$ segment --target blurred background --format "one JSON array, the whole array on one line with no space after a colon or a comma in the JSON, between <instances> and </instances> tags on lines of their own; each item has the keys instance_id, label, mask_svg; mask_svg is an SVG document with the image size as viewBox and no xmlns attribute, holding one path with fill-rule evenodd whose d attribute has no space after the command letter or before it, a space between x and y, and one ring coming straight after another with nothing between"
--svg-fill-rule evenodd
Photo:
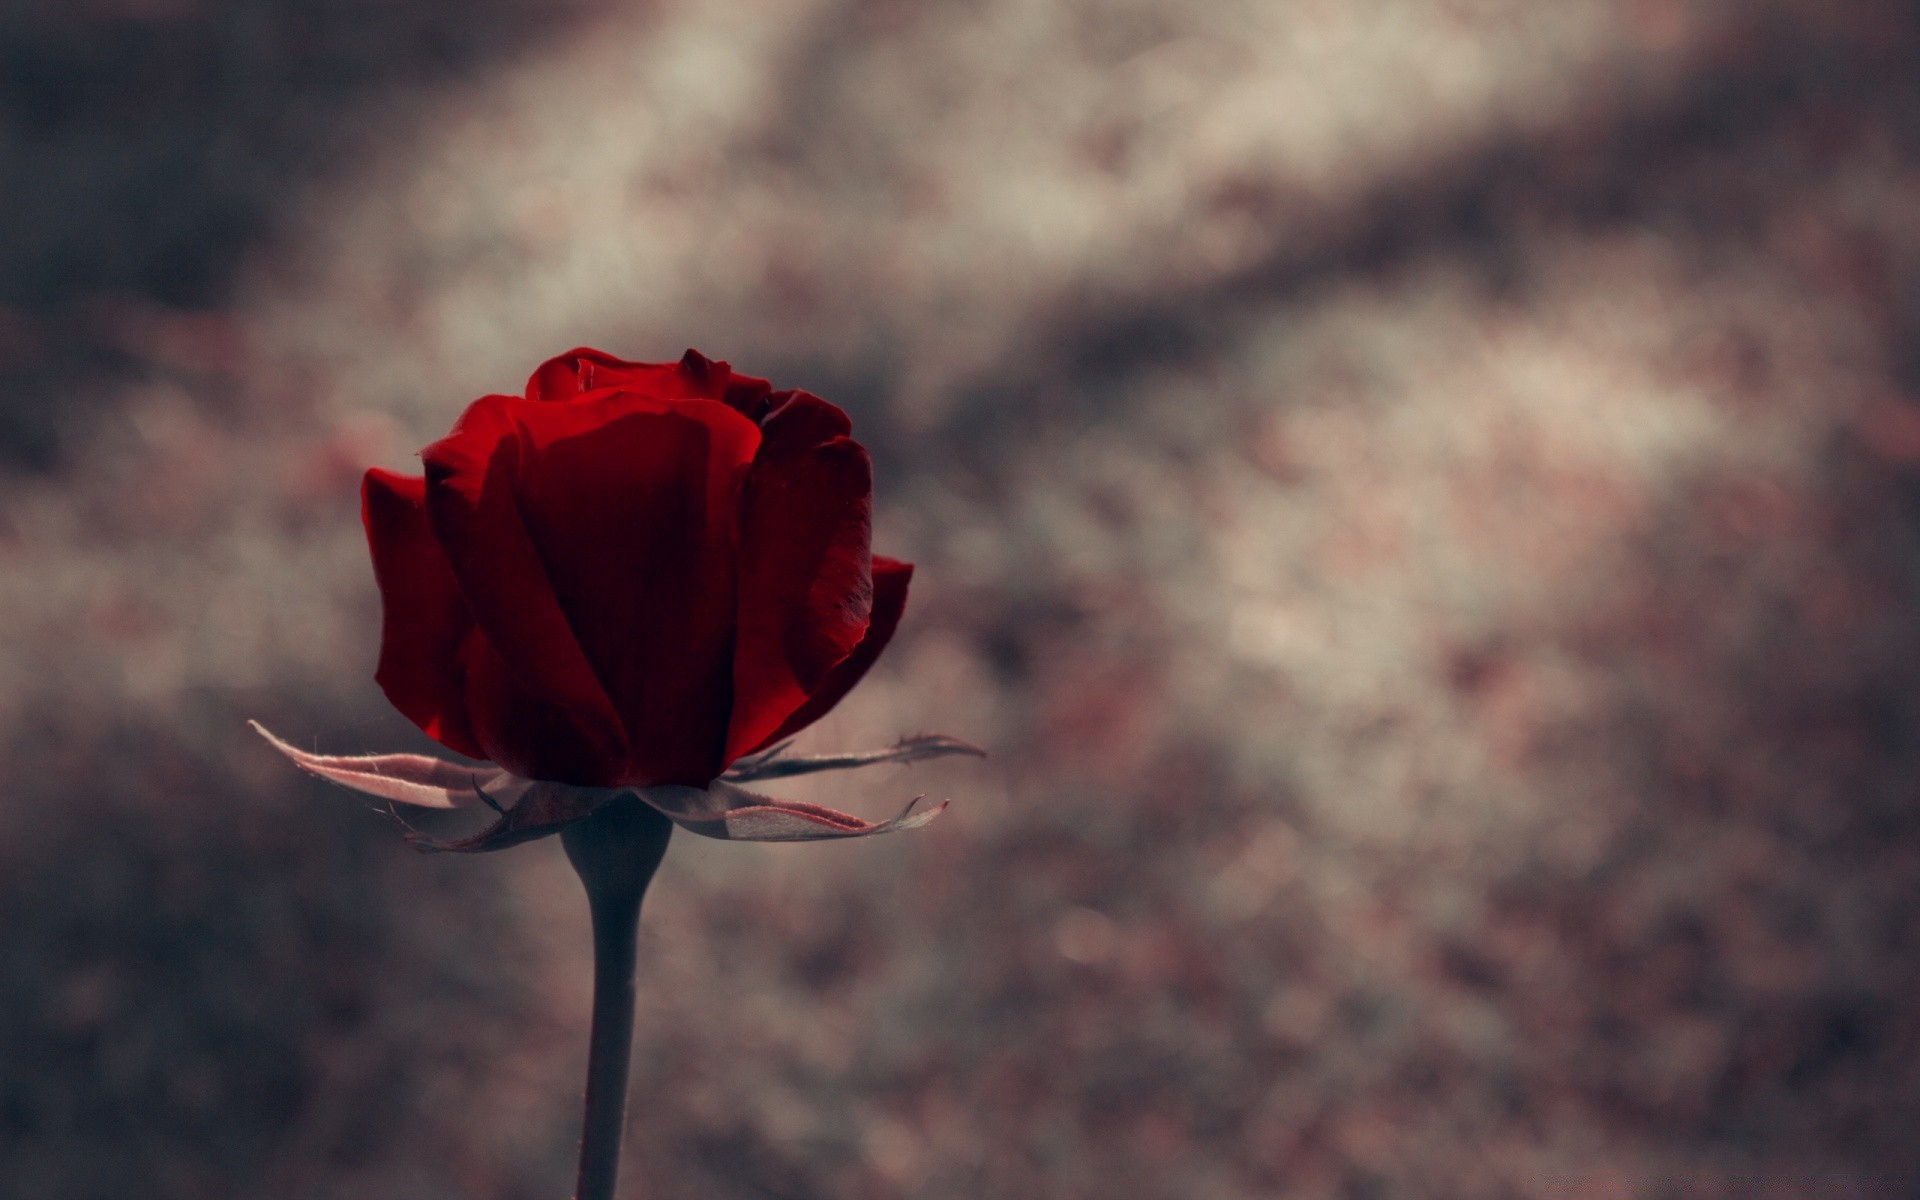
<instances>
[{"instance_id":1,"label":"blurred background","mask_svg":"<svg viewBox=\"0 0 1920 1200\"><path fill-rule=\"evenodd\" d=\"M571 1184L590 977L584 902L553 841L474 859L417 856L380 812L301 776L244 729L249 716L324 751L427 748L372 684L378 613L356 509L364 466L407 467L463 406L576 343L657 361L691 347L846 406L878 463L877 548L920 564L906 626L872 678L802 745L853 748L928 728L987 743L993 759L823 780L789 793L881 816L918 791L956 804L925 832L858 844L782 847L676 840L646 912L628 1180L636 1197L849 1198L1915 1197L1920 1186L1920 7L1906 0L1017 0L616 3L612 0L6 0L0 14L0 1196L49 1200L560 1198Z\"/></svg>"}]
</instances>

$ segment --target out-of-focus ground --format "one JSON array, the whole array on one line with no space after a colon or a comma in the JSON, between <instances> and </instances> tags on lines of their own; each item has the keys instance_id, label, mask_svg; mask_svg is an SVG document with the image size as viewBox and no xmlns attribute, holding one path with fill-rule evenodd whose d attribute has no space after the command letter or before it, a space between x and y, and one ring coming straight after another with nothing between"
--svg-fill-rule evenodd
<instances>
[{"instance_id":1,"label":"out-of-focus ground","mask_svg":"<svg viewBox=\"0 0 1920 1200\"><path fill-rule=\"evenodd\" d=\"M356 516L360 470L402 466L468 402L575 343L660 360L691 346L844 404L878 461L878 546L921 564L906 628L871 680L807 741L856 747L927 727L981 740L995 757L793 789L877 816L917 791L956 797L943 821L911 837L775 848L677 840L647 908L628 1176L635 1196L724 1198L1911 1197L1920 1164L1920 8L1887 0L1321 0L660 3L374 0L25 0L0 7L0 831L0 1196L49 1200L557 1198L569 1187L589 975L583 903L554 843L474 860L416 856L381 815L274 760L244 718L330 751L426 747L371 683L378 611Z\"/></svg>"}]
</instances>

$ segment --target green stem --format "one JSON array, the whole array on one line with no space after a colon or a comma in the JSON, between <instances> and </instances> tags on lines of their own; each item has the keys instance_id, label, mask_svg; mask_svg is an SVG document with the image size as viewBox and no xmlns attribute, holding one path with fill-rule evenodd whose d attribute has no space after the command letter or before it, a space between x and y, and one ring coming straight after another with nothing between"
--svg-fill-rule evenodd
<instances>
[{"instance_id":1,"label":"green stem","mask_svg":"<svg viewBox=\"0 0 1920 1200\"><path fill-rule=\"evenodd\" d=\"M638 919L644 894L666 850L672 822L630 792L562 831L561 839L569 859L586 890L590 908L594 949L594 987L581 1146L575 1200L613 1200L624 1128L635 1003L635 962Z\"/></svg>"}]
</instances>

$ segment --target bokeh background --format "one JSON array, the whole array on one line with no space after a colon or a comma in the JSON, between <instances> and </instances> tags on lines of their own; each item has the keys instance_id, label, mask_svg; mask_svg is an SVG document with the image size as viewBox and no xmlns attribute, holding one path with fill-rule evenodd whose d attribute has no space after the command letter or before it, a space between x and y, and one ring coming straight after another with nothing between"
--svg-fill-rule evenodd
<instances>
[{"instance_id":1,"label":"bokeh background","mask_svg":"<svg viewBox=\"0 0 1920 1200\"><path fill-rule=\"evenodd\" d=\"M1920 1176L1920 5L1892 0L802 0L640 4L595 0L6 0L0 34L0 1196L52 1200L551 1198L570 1187L589 980L584 905L555 843L470 860L415 855L380 812L298 775L243 728L249 716L326 751L426 747L371 683L378 613L356 514L362 468L401 467L467 403L576 343L662 360L689 346L842 403L878 462L878 547L921 564L905 629L871 680L806 741L824 750L931 728L987 743L994 756L790 789L877 817L918 791L956 798L940 824L873 843L768 848L677 839L646 913L628 1177L636 1197L874 1198L1914 1197Z\"/></svg>"}]
</instances>

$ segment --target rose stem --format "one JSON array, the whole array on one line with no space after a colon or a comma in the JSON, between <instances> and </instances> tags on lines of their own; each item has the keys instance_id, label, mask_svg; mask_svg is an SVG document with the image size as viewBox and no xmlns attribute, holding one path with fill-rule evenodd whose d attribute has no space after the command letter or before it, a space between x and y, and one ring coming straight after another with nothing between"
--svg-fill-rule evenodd
<instances>
[{"instance_id":1,"label":"rose stem","mask_svg":"<svg viewBox=\"0 0 1920 1200\"><path fill-rule=\"evenodd\" d=\"M568 859L583 882L590 906L594 951L594 983L582 1136L575 1200L613 1200L624 1128L635 1005L635 966L638 919L643 896L666 850L672 830L672 822L629 792L561 832Z\"/></svg>"}]
</instances>

